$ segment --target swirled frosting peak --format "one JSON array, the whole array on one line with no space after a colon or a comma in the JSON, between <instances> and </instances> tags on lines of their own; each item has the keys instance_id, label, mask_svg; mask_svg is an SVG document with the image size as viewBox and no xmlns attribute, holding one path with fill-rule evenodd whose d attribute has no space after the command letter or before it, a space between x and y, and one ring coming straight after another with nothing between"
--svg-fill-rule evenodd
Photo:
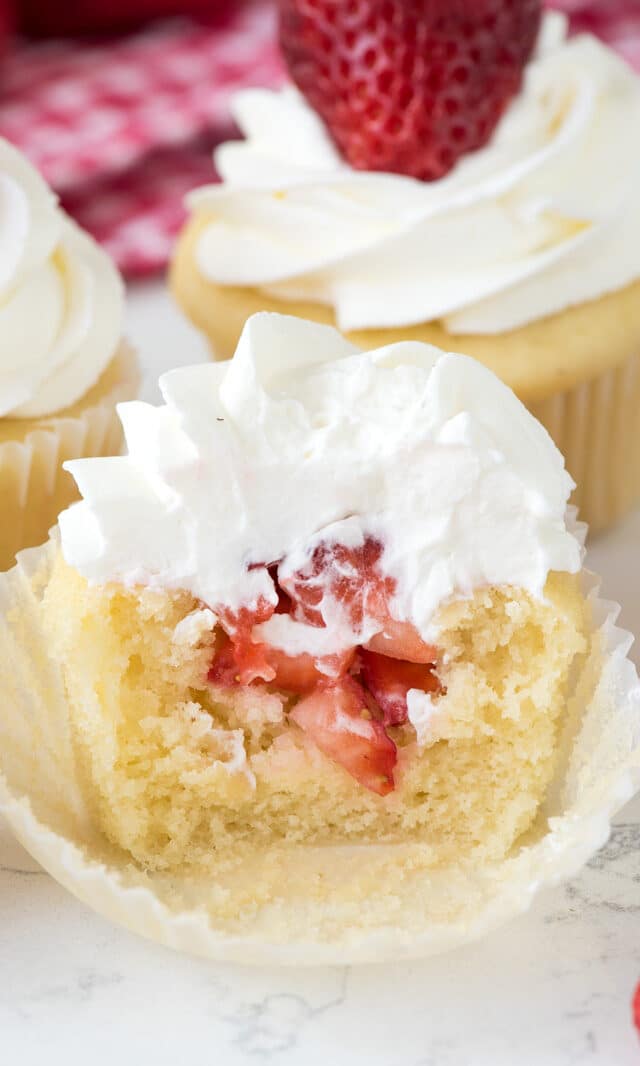
<instances>
[{"instance_id":1,"label":"swirled frosting peak","mask_svg":"<svg viewBox=\"0 0 640 1066\"><path fill-rule=\"evenodd\" d=\"M122 331L123 295L121 280L107 255L59 209L55 197L33 167L7 142L0 138L0 417L29 418L57 413L75 402L95 384L115 351Z\"/></svg>"},{"instance_id":2,"label":"swirled frosting peak","mask_svg":"<svg viewBox=\"0 0 640 1066\"><path fill-rule=\"evenodd\" d=\"M275 590L269 567L278 564L280 574L302 568L319 545L335 544L356 547L372 539L383 548L382 566L395 582L394 617L411 622L428 641L433 613L444 599L487 584L511 584L541 595L550 570L576 571L580 565L580 546L565 524L565 508L573 484L550 437L506 386L474 360L408 341L363 354L331 328L284 316L261 314L248 320L233 361L174 370L161 378L162 407L133 401L119 407L129 451L126 457L87 459L67 463L85 499L61 515L62 546L67 561L92 581L188 590L214 610L253 607L263 598L274 604ZM317 655L361 642L377 630L355 633L340 621L324 631L277 614L263 627L263 637L295 654L306 649Z\"/></svg>"},{"instance_id":3,"label":"swirled frosting peak","mask_svg":"<svg viewBox=\"0 0 640 1066\"><path fill-rule=\"evenodd\" d=\"M224 183L197 190L190 198L191 208L206 221L197 246L197 265L204 277L218 284L256 287L278 298L319 302L333 307L341 329L400 327L440 318L452 333L499 333L623 287L640 276L640 80L612 51L589 35L567 40L563 16L546 15L536 55L528 67L522 88L486 147L465 157L444 179L427 184L399 175L353 171L340 158L321 121L295 89L242 92L235 101L235 116L247 139L221 147L215 158Z\"/></svg>"}]
</instances>

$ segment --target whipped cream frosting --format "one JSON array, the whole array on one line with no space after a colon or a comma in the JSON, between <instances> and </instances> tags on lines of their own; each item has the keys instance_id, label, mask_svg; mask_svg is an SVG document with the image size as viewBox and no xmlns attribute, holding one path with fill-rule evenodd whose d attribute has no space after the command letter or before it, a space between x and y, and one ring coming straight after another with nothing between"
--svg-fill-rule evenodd
<instances>
[{"instance_id":1,"label":"whipped cream frosting","mask_svg":"<svg viewBox=\"0 0 640 1066\"><path fill-rule=\"evenodd\" d=\"M486 147L465 157L447 177L430 184L394 174L353 171L341 158L320 119L292 86L276 92L251 90L238 94L233 111L246 140L221 146L215 159L224 184L207 186L190 195L190 209L211 220L199 237L196 254L198 269L205 278L217 284L256 287L277 298L317 302L331 306L341 329L399 327L440 319L451 333L500 333L618 289L640 277L640 79L612 51L589 35L566 40L566 20L559 14L546 14L536 54L526 71L523 85Z\"/></svg>"},{"instance_id":2,"label":"whipped cream frosting","mask_svg":"<svg viewBox=\"0 0 640 1066\"><path fill-rule=\"evenodd\" d=\"M29 418L52 414L74 403L95 384L117 348L121 334L124 302L121 279L107 255L61 211L51 190L25 158L8 143L0 138L0 417Z\"/></svg>"},{"instance_id":3,"label":"whipped cream frosting","mask_svg":"<svg viewBox=\"0 0 640 1066\"><path fill-rule=\"evenodd\" d=\"M580 545L565 524L565 508L573 484L550 437L507 387L476 361L415 342L402 342L363 354L332 328L266 312L248 320L233 361L178 369L161 377L162 406L130 401L118 407L129 451L124 457L83 459L67 463L84 499L59 516L64 558L92 582L188 590L213 611L255 606L262 597L274 605L278 596L266 566L278 562L280 578L307 564L316 546L334 543L356 547L372 536L382 545L381 567L396 583L391 608L395 619L413 623L426 641L434 640L433 613L451 594L467 595L482 584L510 584L541 596L550 570L575 572L581 567ZM343 615L328 619L324 629L276 613L253 634L292 654L325 655L370 639L381 625L367 618L357 632Z\"/></svg>"}]
</instances>

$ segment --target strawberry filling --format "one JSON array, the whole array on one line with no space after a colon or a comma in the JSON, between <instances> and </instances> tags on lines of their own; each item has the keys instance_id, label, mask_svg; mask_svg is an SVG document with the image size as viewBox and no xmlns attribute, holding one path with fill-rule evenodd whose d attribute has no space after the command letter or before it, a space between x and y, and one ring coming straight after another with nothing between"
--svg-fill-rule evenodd
<instances>
[{"instance_id":1,"label":"strawberry filling","mask_svg":"<svg viewBox=\"0 0 640 1066\"><path fill-rule=\"evenodd\" d=\"M434 671L434 664L416 663L388 657L361 648L359 655L361 668L361 678L382 713L382 718L385 726L400 726L408 721L407 694L413 688L426 693L439 693L440 685Z\"/></svg>"},{"instance_id":2,"label":"strawberry filling","mask_svg":"<svg viewBox=\"0 0 640 1066\"><path fill-rule=\"evenodd\" d=\"M265 644L237 644L226 636L219 644L209 671L209 681L227 687L248 685L257 680L271 683L276 687L296 695L301 695L309 692L318 685L343 676L349 671L355 657L355 648L338 655L315 657L306 653L292 656L281 650Z\"/></svg>"},{"instance_id":3,"label":"strawberry filling","mask_svg":"<svg viewBox=\"0 0 640 1066\"><path fill-rule=\"evenodd\" d=\"M317 687L311 694L301 699L291 711L290 718L310 737L317 748L330 759L340 765L366 788L382 796L387 795L394 787L393 771L397 760L397 747L386 733L383 725L371 717L364 689L352 677L346 676L334 683Z\"/></svg>"},{"instance_id":4,"label":"strawberry filling","mask_svg":"<svg viewBox=\"0 0 640 1066\"><path fill-rule=\"evenodd\" d=\"M233 683L247 685L256 680L273 681L276 674L266 658L264 645L252 642L252 632L254 626L268 620L274 614L274 606L262 597L254 608L242 607L236 611L225 608L218 609L218 615L221 626L230 639L232 651L225 651L224 645L222 650L225 656L224 665L220 668L227 671L232 668L230 656L235 664L236 679ZM217 670L215 660L211 670Z\"/></svg>"},{"instance_id":5,"label":"strawberry filling","mask_svg":"<svg viewBox=\"0 0 640 1066\"><path fill-rule=\"evenodd\" d=\"M295 619L316 626L326 626L336 607L344 614L355 631L360 630L366 618L384 621L389 616L388 603L395 591L395 581L383 573L380 567L383 546L380 541L372 537L366 537L361 546L349 547L336 543L322 543L314 549L306 565L292 574L279 576L281 586L292 602L292 614Z\"/></svg>"},{"instance_id":6,"label":"strawberry filling","mask_svg":"<svg viewBox=\"0 0 640 1066\"><path fill-rule=\"evenodd\" d=\"M379 655L413 663L433 664L437 657L437 649L432 645L425 643L421 638L417 630L410 623L394 621L389 615L385 620L383 630L370 639L366 646L367 649Z\"/></svg>"},{"instance_id":7,"label":"strawberry filling","mask_svg":"<svg viewBox=\"0 0 640 1066\"><path fill-rule=\"evenodd\" d=\"M218 645L209 672L209 682L226 687L248 686L260 680L298 698L288 717L308 735L318 749L352 775L363 786L382 796L394 789L393 771L397 761L397 748L386 730L408 722L407 694L412 689L437 694L443 690L435 673L436 649L422 641L417 630L410 624L392 619L389 606L397 584L380 569L383 544L368 536L358 548L326 543L314 549L305 567L280 579L277 566L268 567L279 597L276 605L263 598L253 607L234 611L220 607L217 612L224 634ZM309 653L291 655L266 643L253 641L254 628L278 613L287 613L296 621L322 629L341 611L355 633L367 628L372 619L383 628L364 646L355 645L341 653L317 657Z\"/></svg>"}]
</instances>

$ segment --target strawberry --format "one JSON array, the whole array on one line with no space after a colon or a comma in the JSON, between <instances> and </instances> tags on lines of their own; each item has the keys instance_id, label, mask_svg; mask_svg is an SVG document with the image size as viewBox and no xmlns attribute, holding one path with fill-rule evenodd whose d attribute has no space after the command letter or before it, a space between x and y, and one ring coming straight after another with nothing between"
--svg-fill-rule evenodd
<instances>
[{"instance_id":1,"label":"strawberry","mask_svg":"<svg viewBox=\"0 0 640 1066\"><path fill-rule=\"evenodd\" d=\"M463 155L486 144L510 101L520 88L523 69L534 48L541 20L541 0L280 0L280 43L293 80L322 119L345 160L355 169L396 172L430 182L445 175Z\"/></svg>"},{"instance_id":2,"label":"strawberry","mask_svg":"<svg viewBox=\"0 0 640 1066\"><path fill-rule=\"evenodd\" d=\"M305 654L290 656L278 649L271 648L263 644L254 644L250 647L244 643L236 644L228 638L221 642L215 653L208 675L210 682L226 687L234 687L251 684L255 679L273 683L279 688L300 695L309 692L327 677L317 669L316 662L311 655Z\"/></svg>"},{"instance_id":3,"label":"strawberry","mask_svg":"<svg viewBox=\"0 0 640 1066\"><path fill-rule=\"evenodd\" d=\"M211 683L225 687L237 687L240 683L240 670L234 654L234 648L229 638L219 640L208 674L208 679Z\"/></svg>"},{"instance_id":4,"label":"strawberry","mask_svg":"<svg viewBox=\"0 0 640 1066\"><path fill-rule=\"evenodd\" d=\"M433 671L433 664L429 665L403 661L399 659L391 658L362 649L359 654L361 678L383 715L383 722L386 727L402 725L408 720L407 694L411 688L425 692L440 692L440 684Z\"/></svg>"},{"instance_id":5,"label":"strawberry","mask_svg":"<svg viewBox=\"0 0 640 1066\"><path fill-rule=\"evenodd\" d=\"M211 683L227 687L235 687L239 685L248 685L257 680L272 682L275 677L275 671L266 657L264 645L254 644L250 641L235 642L227 638L220 640L208 673L208 678Z\"/></svg>"},{"instance_id":6,"label":"strawberry","mask_svg":"<svg viewBox=\"0 0 640 1066\"><path fill-rule=\"evenodd\" d=\"M290 656L280 649L269 648L266 654L269 664L274 668L274 684L279 688L301 695L312 691L324 677L318 670L312 655L304 653L296 656Z\"/></svg>"},{"instance_id":7,"label":"strawberry","mask_svg":"<svg viewBox=\"0 0 640 1066\"><path fill-rule=\"evenodd\" d=\"M267 620L275 613L288 613L292 602L276 583L278 602L275 608L267 599L260 599L254 608L243 607L234 611L220 606L216 611L226 636L219 642L209 672L209 679L212 683L230 687L250 684L256 680L274 683L277 687L299 695L309 692L318 684L327 680L327 675L335 679L345 674L353 663L355 648L344 653L317 658L305 653L292 656L281 650L253 640L253 627ZM271 576L275 577L271 567Z\"/></svg>"},{"instance_id":8,"label":"strawberry","mask_svg":"<svg viewBox=\"0 0 640 1066\"><path fill-rule=\"evenodd\" d=\"M20 28L25 33L37 36L58 36L120 32L135 28L153 19L178 15L217 16L225 10L232 10L233 6L230 0L74 0L70 3L63 4L41 0L19 0Z\"/></svg>"},{"instance_id":9,"label":"strawberry","mask_svg":"<svg viewBox=\"0 0 640 1066\"><path fill-rule=\"evenodd\" d=\"M636 987L632 1002L632 1017L634 1025L639 1035L640 1035L640 982Z\"/></svg>"},{"instance_id":10,"label":"strawberry","mask_svg":"<svg viewBox=\"0 0 640 1066\"><path fill-rule=\"evenodd\" d=\"M296 619L317 626L324 626L336 605L346 612L351 626L357 632L362 626L365 618L388 618L387 603L395 591L395 580L384 575L380 568L383 546L377 539L367 535L360 546L350 547L333 542L322 543L314 549L306 566L292 574L279 574L280 584L293 602L292 613Z\"/></svg>"},{"instance_id":11,"label":"strawberry","mask_svg":"<svg viewBox=\"0 0 640 1066\"><path fill-rule=\"evenodd\" d=\"M306 653L292 656L279 649L262 644L253 644L250 649L246 644L235 645L228 639L220 643L209 670L209 679L212 683L228 687L250 684L254 679L273 683L278 688L299 695L308 693L319 684L327 682L328 677L336 679L345 675L349 669L355 656L355 648L344 654L317 659Z\"/></svg>"},{"instance_id":12,"label":"strawberry","mask_svg":"<svg viewBox=\"0 0 640 1066\"><path fill-rule=\"evenodd\" d=\"M413 663L434 663L437 658L437 650L434 646L425 643L414 626L407 622L399 622L389 617L384 623L382 631L374 636L366 645L367 649L382 655L393 658L406 660Z\"/></svg>"},{"instance_id":13,"label":"strawberry","mask_svg":"<svg viewBox=\"0 0 640 1066\"><path fill-rule=\"evenodd\" d=\"M344 676L350 667L355 656L355 648L342 655L336 655L318 659L306 653L291 656L280 650L271 647L266 650L266 658L275 671L274 684L279 688L301 695L312 691L316 686L327 682L328 676L334 679Z\"/></svg>"},{"instance_id":14,"label":"strawberry","mask_svg":"<svg viewBox=\"0 0 640 1066\"><path fill-rule=\"evenodd\" d=\"M384 797L394 788L393 772L398 753L385 728L407 722L407 693L412 687L429 693L441 690L434 673L435 649L423 642L414 626L391 618L388 604L395 591L395 582L380 569L384 546L374 538L366 537L360 545L348 547L334 542L323 542L313 550L305 567L290 574L282 573L275 563L267 567L277 594L277 603L262 597L254 606L235 609L220 607L216 609L224 633L218 643L209 673L210 682L230 688L261 680L301 698L289 715L327 757L342 766L363 786ZM358 655L357 665L366 688L347 672L353 667L356 649L318 659L307 652L293 656L265 643L253 643L254 627L278 613L288 613L299 620L322 628L335 617L336 607L345 612L354 630L361 629L367 619L375 618L382 630ZM390 654L376 653L379 646ZM250 568L263 568L261 562Z\"/></svg>"},{"instance_id":15,"label":"strawberry","mask_svg":"<svg viewBox=\"0 0 640 1066\"><path fill-rule=\"evenodd\" d=\"M290 713L290 718L304 731L323 754L340 765L363 786L383 797L394 789L393 771L397 760L397 749L380 722L371 719L364 690L353 678L345 677L338 682L320 686L298 703Z\"/></svg>"},{"instance_id":16,"label":"strawberry","mask_svg":"<svg viewBox=\"0 0 640 1066\"><path fill-rule=\"evenodd\" d=\"M221 625L231 642L231 652L222 644L209 673L210 681L218 674L231 678L231 659L235 665L234 681L229 680L228 683L249 684L255 680L273 681L276 672L269 664L266 657L264 645L252 642L252 631L254 626L268 620L274 613L274 605L264 598L260 599L254 608L244 606L235 611L220 606L216 610ZM221 665L216 665L217 656L221 656Z\"/></svg>"}]
</instances>

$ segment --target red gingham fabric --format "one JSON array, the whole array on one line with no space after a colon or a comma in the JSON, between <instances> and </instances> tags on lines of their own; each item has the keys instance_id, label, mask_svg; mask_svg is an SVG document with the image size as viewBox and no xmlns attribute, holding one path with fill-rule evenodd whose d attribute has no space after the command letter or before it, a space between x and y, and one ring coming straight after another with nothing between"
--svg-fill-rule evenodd
<instances>
[{"instance_id":1,"label":"red gingham fabric","mask_svg":"<svg viewBox=\"0 0 640 1066\"><path fill-rule=\"evenodd\" d=\"M245 85L276 85L284 75L275 40L274 14L270 3L245 3L225 19L209 26L175 19L132 36L101 43L62 41L18 44L4 65L0 94L0 132L25 152L59 194L66 209L107 248L126 275L142 275L163 268L184 215L183 198L189 190L214 178L210 151L217 142L233 133L227 106L231 95Z\"/></svg>"},{"instance_id":2,"label":"red gingham fabric","mask_svg":"<svg viewBox=\"0 0 640 1066\"><path fill-rule=\"evenodd\" d=\"M551 6L567 12L571 16L573 29L577 32L589 32L597 35L614 48L640 73L640 0L555 0Z\"/></svg>"},{"instance_id":3,"label":"red gingham fabric","mask_svg":"<svg viewBox=\"0 0 640 1066\"><path fill-rule=\"evenodd\" d=\"M254 0L239 6L224 19L206 27L183 19L170 21L129 37L98 44L65 41L18 44L3 65L3 78L0 87L0 132L27 154L61 196L64 207L108 249L126 276L144 275L164 268L184 216L183 197L191 188L214 179L211 154L214 145L232 133L227 106L231 95L244 85L278 85L285 75L276 45L274 5L268 0ZM573 27L597 33L615 47L640 70L640 0L555 0L549 5L571 12Z\"/></svg>"}]
</instances>

